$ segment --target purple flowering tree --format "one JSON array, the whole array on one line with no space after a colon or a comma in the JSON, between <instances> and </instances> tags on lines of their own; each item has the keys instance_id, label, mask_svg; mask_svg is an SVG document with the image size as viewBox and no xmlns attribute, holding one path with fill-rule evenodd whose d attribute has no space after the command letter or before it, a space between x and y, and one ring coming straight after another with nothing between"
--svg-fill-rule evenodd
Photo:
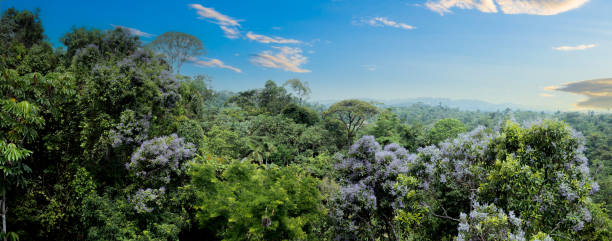
<instances>
[{"instance_id":1,"label":"purple flowering tree","mask_svg":"<svg viewBox=\"0 0 612 241\"><path fill-rule=\"evenodd\" d=\"M109 132L110 139L113 147L115 148L124 145L136 144L139 145L143 142L148 138L148 131L149 131L151 115L146 115L140 118L138 118L136 113L131 110L127 110L122 112L120 118L120 122L112 129Z\"/></svg>"},{"instance_id":2,"label":"purple flowering tree","mask_svg":"<svg viewBox=\"0 0 612 241\"><path fill-rule=\"evenodd\" d=\"M527 240L525 237L525 233L522 229L524 221L517 217L513 211L506 213L501 209L492 204L481 205L476 201L472 206L472 210L469 214L463 213L460 214L460 221L457 228L458 232L456 239L457 241L476 240L511 240L516 241ZM539 236L545 236L536 240L548 241L552 241L550 236L543 234L539 234Z\"/></svg>"},{"instance_id":3,"label":"purple flowering tree","mask_svg":"<svg viewBox=\"0 0 612 241\"><path fill-rule=\"evenodd\" d=\"M571 239L607 239L609 234L595 232L609 221L597 204L592 203L590 195L598 189L598 185L592 181L588 171L588 161L584 155L584 141L581 135L563 123L555 121L542 121L525 128L511 122L506 123L499 132L479 127L452 140L448 140L439 144L420 148L409 174L417 178L424 198L420 202L430 211L422 223L427 226L437 227L433 230L450 230L459 223L472 222L478 223L486 219L472 219L465 221L460 213L474 213L477 207L476 203L489 203L486 208L492 215L502 209L515 211L511 214L525 221L525 225L520 228L526 238L541 237L542 232L553 237L563 237ZM424 231L424 238L437 239L457 235L446 231L438 232ZM464 231L465 223L457 231ZM479 228L486 228L480 224Z\"/></svg>"},{"instance_id":4,"label":"purple flowering tree","mask_svg":"<svg viewBox=\"0 0 612 241\"><path fill-rule=\"evenodd\" d=\"M188 161L192 159L195 155L195 148L193 144L185 142L183 138L178 137L175 133L169 136L159 137L143 142L137 150L133 153L130 161L126 165L127 170L136 177L138 189L129 198L134 205L136 211L140 213L153 211L155 207L161 207L164 199L168 194L176 191L178 187L184 180L188 166Z\"/></svg>"},{"instance_id":5,"label":"purple flowering tree","mask_svg":"<svg viewBox=\"0 0 612 241\"><path fill-rule=\"evenodd\" d=\"M373 136L364 136L352 145L346 157L338 157L342 159L336 167L339 174L341 187L339 192L332 201L332 207L330 214L336 225L336 239L345 240L375 240L383 238L389 240L400 240L405 226L399 225L398 217L401 213L405 217L406 211L411 212L412 206L404 202L411 191L410 185L402 185L402 180L409 171L410 167L416 158L414 154L410 155L404 148L396 144L391 144L381 148Z\"/></svg>"}]
</instances>

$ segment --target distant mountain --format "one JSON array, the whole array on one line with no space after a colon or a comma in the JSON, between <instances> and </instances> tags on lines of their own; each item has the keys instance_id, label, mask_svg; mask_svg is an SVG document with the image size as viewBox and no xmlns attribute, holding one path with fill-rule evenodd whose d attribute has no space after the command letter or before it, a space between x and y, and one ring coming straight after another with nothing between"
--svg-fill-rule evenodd
<instances>
[{"instance_id":1,"label":"distant mountain","mask_svg":"<svg viewBox=\"0 0 612 241\"><path fill-rule=\"evenodd\" d=\"M420 102L429 105L435 106L439 105L448 107L453 108L457 108L462 110L477 111L477 110L484 111L495 111L504 110L508 108L515 110L533 110L534 108L529 107L517 104L507 103L496 104L480 100L468 99L460 99L456 100L445 98L436 98L425 97L421 98L417 98L398 100L393 100L381 101L386 105L394 107L399 107L409 105Z\"/></svg>"},{"instance_id":2,"label":"distant mountain","mask_svg":"<svg viewBox=\"0 0 612 241\"><path fill-rule=\"evenodd\" d=\"M372 99L362 98L362 100L368 101L372 101L384 104L383 106L396 107L408 106L417 103L421 103L433 106L441 105L452 108L457 108L462 110L475 111L479 110L481 111L492 112L502 110L509 108L513 110L543 110L543 108L536 108L517 104L507 103L496 104L480 100L470 99L455 99L443 98L423 97L418 98L397 99L387 100ZM338 101L339 100L324 100L320 101L314 101L320 104L328 106Z\"/></svg>"}]
</instances>

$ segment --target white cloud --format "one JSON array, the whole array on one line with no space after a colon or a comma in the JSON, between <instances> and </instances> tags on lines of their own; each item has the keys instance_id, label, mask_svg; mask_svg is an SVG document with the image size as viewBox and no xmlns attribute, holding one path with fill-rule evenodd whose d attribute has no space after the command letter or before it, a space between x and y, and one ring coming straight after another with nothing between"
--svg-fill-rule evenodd
<instances>
[{"instance_id":1,"label":"white cloud","mask_svg":"<svg viewBox=\"0 0 612 241\"><path fill-rule=\"evenodd\" d=\"M215 67L227 69L232 70L238 73L242 73L242 70L238 68L224 64L222 61L217 59L211 58L207 61L201 60L196 59L195 57L190 57L189 61L196 65L200 66L209 67Z\"/></svg>"},{"instance_id":2,"label":"white cloud","mask_svg":"<svg viewBox=\"0 0 612 241\"><path fill-rule=\"evenodd\" d=\"M554 47L553 49L560 51L571 51L584 50L596 47L598 46L595 44L590 44L586 45L582 44L583 45L571 46L564 46Z\"/></svg>"},{"instance_id":3,"label":"white cloud","mask_svg":"<svg viewBox=\"0 0 612 241\"><path fill-rule=\"evenodd\" d=\"M246 35L247 38L261 43L266 43L289 44L296 44L301 42L299 40L291 39L287 39L279 37L271 37L263 35L259 35L249 31Z\"/></svg>"},{"instance_id":4,"label":"white cloud","mask_svg":"<svg viewBox=\"0 0 612 241\"><path fill-rule=\"evenodd\" d=\"M222 14L218 12L212 8L207 8L199 4L190 4L189 6L197 10L197 14L201 16L201 18L210 19L215 20L217 24L225 26L240 26L240 25L237 20L234 19L226 15Z\"/></svg>"},{"instance_id":5,"label":"white cloud","mask_svg":"<svg viewBox=\"0 0 612 241\"><path fill-rule=\"evenodd\" d=\"M226 37L232 39L238 38L240 35L239 26L240 28L239 20L233 19L233 18L218 12L212 8L208 8L203 6L199 4L190 4L189 7L197 10L197 14L203 19L207 19L213 22L219 26L223 31Z\"/></svg>"},{"instance_id":6,"label":"white cloud","mask_svg":"<svg viewBox=\"0 0 612 241\"><path fill-rule=\"evenodd\" d=\"M125 26L116 25L110 24L115 28L120 28L125 30L129 32L130 34L135 35L140 37L144 37L149 38L155 36L152 34L150 34L134 28L125 27Z\"/></svg>"},{"instance_id":7,"label":"white cloud","mask_svg":"<svg viewBox=\"0 0 612 241\"><path fill-rule=\"evenodd\" d=\"M363 68L369 71L375 71L377 68L377 66L375 65L362 65Z\"/></svg>"},{"instance_id":8,"label":"white cloud","mask_svg":"<svg viewBox=\"0 0 612 241\"><path fill-rule=\"evenodd\" d=\"M372 26L388 26L396 28L411 30L416 28L415 27L407 24L393 21L388 19L384 17L375 17L364 22Z\"/></svg>"},{"instance_id":9,"label":"white cloud","mask_svg":"<svg viewBox=\"0 0 612 241\"><path fill-rule=\"evenodd\" d=\"M497 2L503 12L507 14L521 14L544 15L555 15L575 9L580 7L590 0L497 0Z\"/></svg>"},{"instance_id":10,"label":"white cloud","mask_svg":"<svg viewBox=\"0 0 612 241\"><path fill-rule=\"evenodd\" d=\"M452 13L451 8L470 9L476 9L482 12L490 13L494 13L498 12L498 7L504 14L519 14L542 15L554 15L569 11L580 7L590 0L428 0L425 5L429 9L443 15L446 13Z\"/></svg>"},{"instance_id":11,"label":"white cloud","mask_svg":"<svg viewBox=\"0 0 612 241\"><path fill-rule=\"evenodd\" d=\"M235 39L240 37L240 33L238 29L234 27L222 26L219 27L223 30L223 31L226 37L230 39Z\"/></svg>"},{"instance_id":12,"label":"white cloud","mask_svg":"<svg viewBox=\"0 0 612 241\"><path fill-rule=\"evenodd\" d=\"M429 0L425 3L425 7L429 9L442 15L446 13L451 13L451 8L470 9L476 9L482 12L490 13L494 13L498 12L497 8L493 0L433 0Z\"/></svg>"},{"instance_id":13,"label":"white cloud","mask_svg":"<svg viewBox=\"0 0 612 241\"><path fill-rule=\"evenodd\" d=\"M251 62L256 65L267 68L276 68L291 72L304 73L311 71L303 68L299 67L307 62L307 58L302 55L302 51L300 48L284 47L272 47L279 51L275 52L268 50L255 55L251 58Z\"/></svg>"}]
</instances>

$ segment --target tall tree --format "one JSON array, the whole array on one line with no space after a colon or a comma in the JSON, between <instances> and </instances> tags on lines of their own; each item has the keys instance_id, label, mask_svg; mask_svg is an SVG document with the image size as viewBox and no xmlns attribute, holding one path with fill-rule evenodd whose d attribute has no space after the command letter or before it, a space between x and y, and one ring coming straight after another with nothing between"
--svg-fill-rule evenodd
<instances>
[{"instance_id":1,"label":"tall tree","mask_svg":"<svg viewBox=\"0 0 612 241\"><path fill-rule=\"evenodd\" d=\"M301 80L295 78L293 79L287 80L283 85L283 87L289 86L296 94L299 100L299 103L302 104L303 99L307 98L310 94L311 93L311 89L310 89L307 81L302 82Z\"/></svg>"},{"instance_id":2,"label":"tall tree","mask_svg":"<svg viewBox=\"0 0 612 241\"><path fill-rule=\"evenodd\" d=\"M35 44L38 43L44 39L43 28L39 15L39 10L37 10L33 13L27 10L19 11L14 8L10 8L4 12L0 21L0 45L3 49L2 51L6 50L12 42L22 43L27 48L29 48Z\"/></svg>"},{"instance_id":3,"label":"tall tree","mask_svg":"<svg viewBox=\"0 0 612 241\"><path fill-rule=\"evenodd\" d=\"M164 54L165 54L167 61L174 67L176 67L176 72L178 73L183 63L196 56L204 55L206 52L203 43L195 36L180 32L170 31L158 36L151 44L154 49Z\"/></svg>"},{"instance_id":4,"label":"tall tree","mask_svg":"<svg viewBox=\"0 0 612 241\"><path fill-rule=\"evenodd\" d=\"M430 144L437 144L440 142L450 138L455 138L459 134L467 131L466 126L460 121L456 119L450 118L446 118L437 121L434 125L432 129L430 129L427 135L429 140Z\"/></svg>"},{"instance_id":5,"label":"tall tree","mask_svg":"<svg viewBox=\"0 0 612 241\"><path fill-rule=\"evenodd\" d=\"M338 119L345 125L347 133L347 139L348 147L350 148L352 140L356 133L363 125L366 120L372 117L378 113L378 109L373 105L367 102L355 99L351 99L338 102L329 107L329 109L323 114L326 116L332 116Z\"/></svg>"},{"instance_id":6,"label":"tall tree","mask_svg":"<svg viewBox=\"0 0 612 241\"><path fill-rule=\"evenodd\" d=\"M36 74L32 75L33 80L26 78L16 76L15 71L11 71L5 70L0 85L0 90L8 90L2 92L2 99L0 99L0 106L1 110L0 117L0 167L2 174L0 181L0 189L2 197L0 205L0 210L2 218L2 235L6 241L7 234L6 219L7 209L6 205L7 191L14 186L23 186L26 182L24 174L32 170L22 161L33 153L31 150L26 149L27 142L32 141L38 137L37 130L43 126L44 120L39 114L39 108L33 103L25 99L24 93L31 94L32 87L31 82L36 83L37 79Z\"/></svg>"}]
</instances>

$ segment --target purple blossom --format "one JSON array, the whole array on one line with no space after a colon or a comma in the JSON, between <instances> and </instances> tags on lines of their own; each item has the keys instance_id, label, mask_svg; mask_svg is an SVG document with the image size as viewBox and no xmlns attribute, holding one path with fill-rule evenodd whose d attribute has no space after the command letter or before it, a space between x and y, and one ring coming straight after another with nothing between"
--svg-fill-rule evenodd
<instances>
[{"instance_id":1,"label":"purple blossom","mask_svg":"<svg viewBox=\"0 0 612 241\"><path fill-rule=\"evenodd\" d=\"M180 82L176 78L176 76L169 71L165 70L160 73L160 74L157 78L159 82L159 89L161 93L162 97L162 105L168 108L172 108L176 106L176 104L180 101L181 95L179 94Z\"/></svg>"},{"instance_id":2,"label":"purple blossom","mask_svg":"<svg viewBox=\"0 0 612 241\"><path fill-rule=\"evenodd\" d=\"M591 186L590 195L592 195L600 190L600 187L598 183L596 182L592 182Z\"/></svg>"},{"instance_id":3,"label":"purple blossom","mask_svg":"<svg viewBox=\"0 0 612 241\"><path fill-rule=\"evenodd\" d=\"M583 228L584 230L584 223L583 221L579 221L571 228L576 232L581 231Z\"/></svg>"},{"instance_id":4,"label":"purple blossom","mask_svg":"<svg viewBox=\"0 0 612 241\"><path fill-rule=\"evenodd\" d=\"M472 210L469 215L461 212L459 220L460 222L457 228L458 232L457 239L468 240L477 240L481 234L488 234L487 240L526 240L525 233L522 228L522 221L513 214L515 213L511 211L508 215L501 209L492 204L481 205L477 202L472 203ZM492 223L485 221L491 218L494 218L500 222L493 224Z\"/></svg>"},{"instance_id":5,"label":"purple blossom","mask_svg":"<svg viewBox=\"0 0 612 241\"><path fill-rule=\"evenodd\" d=\"M148 138L148 131L149 131L151 115L150 114L137 118L135 111L127 110L122 113L120 117L120 121L109 133L110 140L112 141L112 146L116 148L121 145L138 144L140 145L142 142Z\"/></svg>"},{"instance_id":6,"label":"purple blossom","mask_svg":"<svg viewBox=\"0 0 612 241\"><path fill-rule=\"evenodd\" d=\"M376 218L378 212L387 212L383 215L394 216L394 210L405 207L404 199L410 190L407 186L398 185L398 177L402 174L408 174L411 167L417 158L415 154L409 155L404 148L396 144L386 145L383 150L372 136L364 136L352 145L346 157L338 156L341 160L335 167L340 177L340 192L333 196L331 216L341 227L335 238L340 239L357 235L365 230L370 233L372 230L367 230L370 225L368 219Z\"/></svg>"},{"instance_id":7,"label":"purple blossom","mask_svg":"<svg viewBox=\"0 0 612 241\"><path fill-rule=\"evenodd\" d=\"M376 152L380 151L381 147L379 143L377 143L374 136L363 136L363 137L353 144L350 149L348 154L350 155L357 156L364 158L370 157L375 155Z\"/></svg>"},{"instance_id":8,"label":"purple blossom","mask_svg":"<svg viewBox=\"0 0 612 241\"><path fill-rule=\"evenodd\" d=\"M514 211L510 211L509 214L509 219L511 223L517 227L521 227L522 221L521 219L515 216Z\"/></svg>"},{"instance_id":9,"label":"purple blossom","mask_svg":"<svg viewBox=\"0 0 612 241\"><path fill-rule=\"evenodd\" d=\"M578 198L577 194L573 191L573 190L566 182L560 184L559 189L560 194L567 200L570 201L572 201Z\"/></svg>"},{"instance_id":10,"label":"purple blossom","mask_svg":"<svg viewBox=\"0 0 612 241\"><path fill-rule=\"evenodd\" d=\"M583 207L580 209L581 215L583 220L587 222L591 222L592 218L592 215L588 208Z\"/></svg>"},{"instance_id":11,"label":"purple blossom","mask_svg":"<svg viewBox=\"0 0 612 241\"><path fill-rule=\"evenodd\" d=\"M341 188L341 192L346 202L357 203L369 210L374 210L376 206L376 201L377 203L376 197L372 188L366 186L362 183L356 183L358 184L353 184Z\"/></svg>"},{"instance_id":12,"label":"purple blossom","mask_svg":"<svg viewBox=\"0 0 612 241\"><path fill-rule=\"evenodd\" d=\"M170 136L164 136L145 141L141 145L132 155L130 162L125 165L127 169L134 172L136 176L140 177L147 180L156 180L166 184L171 182L170 175L180 175L184 173L186 169L186 162L195 156L195 148L193 144L185 142L183 138L178 137L175 133Z\"/></svg>"},{"instance_id":13,"label":"purple blossom","mask_svg":"<svg viewBox=\"0 0 612 241\"><path fill-rule=\"evenodd\" d=\"M161 206L161 198L165 193L165 188L161 187L163 188L157 189L152 189L150 188L137 190L136 193L129 197L128 196L128 200L134 205L134 209L139 213L149 213L155 210L155 206Z\"/></svg>"}]
</instances>

